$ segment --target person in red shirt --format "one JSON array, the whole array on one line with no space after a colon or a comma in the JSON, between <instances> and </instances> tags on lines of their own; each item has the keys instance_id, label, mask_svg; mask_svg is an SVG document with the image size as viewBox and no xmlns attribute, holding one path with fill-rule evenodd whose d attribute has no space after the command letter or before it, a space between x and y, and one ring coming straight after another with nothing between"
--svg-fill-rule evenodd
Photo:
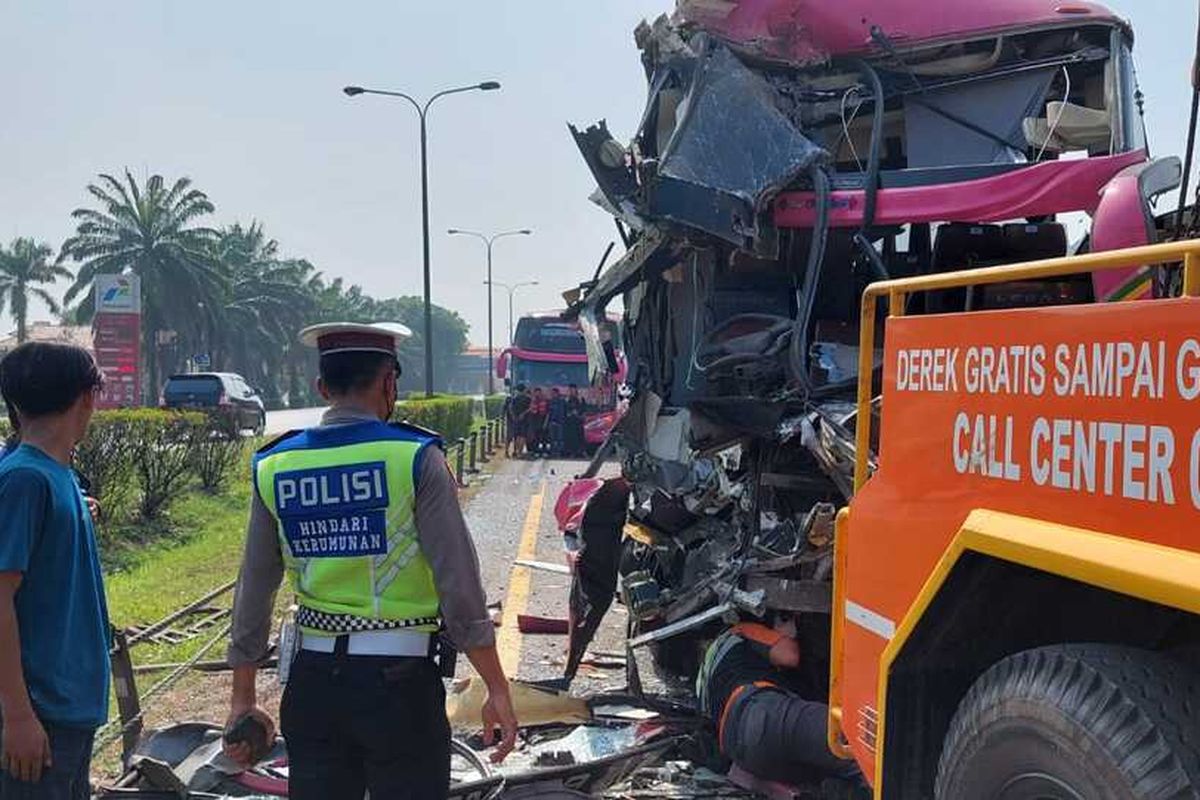
<instances>
[{"instance_id":1,"label":"person in red shirt","mask_svg":"<svg viewBox=\"0 0 1200 800\"><path fill-rule=\"evenodd\" d=\"M549 403L546 396L540 386L533 389L532 400L527 418L528 423L527 438L529 452L536 454L542 454L546 444L546 432Z\"/></svg>"}]
</instances>

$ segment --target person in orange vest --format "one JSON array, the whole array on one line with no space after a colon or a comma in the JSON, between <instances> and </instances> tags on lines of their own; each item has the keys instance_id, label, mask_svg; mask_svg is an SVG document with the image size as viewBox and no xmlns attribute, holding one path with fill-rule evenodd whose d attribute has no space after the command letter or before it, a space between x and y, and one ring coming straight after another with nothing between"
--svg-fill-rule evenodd
<instances>
[{"instance_id":1,"label":"person in orange vest","mask_svg":"<svg viewBox=\"0 0 1200 800\"><path fill-rule=\"evenodd\" d=\"M758 623L741 622L723 633L709 647L696 682L701 709L715 724L721 754L758 779L796 785L821 781L824 797L854 798L870 796L856 762L838 758L829 751L826 738L828 707L825 703L805 698L806 690L801 672L802 655L792 619L779 619L774 628Z\"/></svg>"}]
</instances>

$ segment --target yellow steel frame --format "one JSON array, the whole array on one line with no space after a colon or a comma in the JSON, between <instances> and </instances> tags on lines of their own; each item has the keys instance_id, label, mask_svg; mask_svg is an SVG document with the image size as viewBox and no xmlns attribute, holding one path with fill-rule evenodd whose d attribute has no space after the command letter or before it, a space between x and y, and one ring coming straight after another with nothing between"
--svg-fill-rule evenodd
<instances>
[{"instance_id":1,"label":"yellow steel frame","mask_svg":"<svg viewBox=\"0 0 1200 800\"><path fill-rule=\"evenodd\" d=\"M1183 241L1007 265L964 270L917 277L876 282L867 287L862 297L857 388L855 491L861 488L868 478L868 460L872 424L870 412L876 329L876 311L879 298L889 298L889 316L903 316L906 299L912 293L1023 280L1047 278L1124 268L1140 265L1184 262L1183 295L1200 298L1200 240Z\"/></svg>"}]
</instances>

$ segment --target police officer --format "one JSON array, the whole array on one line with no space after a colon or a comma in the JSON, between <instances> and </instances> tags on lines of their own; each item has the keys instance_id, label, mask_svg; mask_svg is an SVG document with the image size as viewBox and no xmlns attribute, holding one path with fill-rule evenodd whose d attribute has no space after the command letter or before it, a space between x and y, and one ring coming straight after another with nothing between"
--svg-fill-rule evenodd
<instances>
[{"instance_id":1,"label":"police officer","mask_svg":"<svg viewBox=\"0 0 1200 800\"><path fill-rule=\"evenodd\" d=\"M286 569L297 597L299 645L281 703L280 720L289 755L290 796L295 800L361 800L367 790L373 800L445 798L449 783L449 733L440 671L432 656L440 619L457 648L465 653L489 689L483 716L485 742L490 745L497 726L503 734L492 760L501 760L514 745L517 725L506 680L498 658L476 554L457 501L456 487L435 434L410 426L387 423L397 399L397 342L410 332L400 324L333 324L312 326L301 332L302 343L320 350L318 389L329 405L318 427L286 434L260 450L254 460L254 489L244 557L236 589L229 662L234 667L230 725L250 715L274 734L273 721L256 705L255 668L266 652L275 594ZM227 743L227 753L245 764L251 759L250 746Z\"/></svg>"}]
</instances>

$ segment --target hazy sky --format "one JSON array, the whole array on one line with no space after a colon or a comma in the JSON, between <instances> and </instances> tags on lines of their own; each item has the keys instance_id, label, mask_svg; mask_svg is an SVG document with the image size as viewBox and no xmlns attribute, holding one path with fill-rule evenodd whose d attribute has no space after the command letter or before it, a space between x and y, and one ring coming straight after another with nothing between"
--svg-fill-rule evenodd
<instances>
[{"instance_id":1,"label":"hazy sky","mask_svg":"<svg viewBox=\"0 0 1200 800\"><path fill-rule=\"evenodd\" d=\"M671 9L673 0L509 0L505 2L315 2L311 0L181 3L164 0L0 0L0 73L6 80L0 111L0 239L29 235L57 247L73 230L68 212L88 200L84 187L99 172L189 176L218 206L213 225L258 219L287 255L308 258L329 277L340 276L379 297L421 293L421 258L418 129L415 112L401 100L366 96L348 100L340 90L346 83L400 90L422 97L446 87L497 79L503 90L443 97L430 112L431 223L434 301L459 311L472 325L472 341L486 342L483 244L444 233L449 226L488 231L531 227L536 235L502 240L495 247L495 280L542 282L517 294L517 310L561 306L560 291L588 278L615 231L610 217L586 201L594 184L565 126L568 121L585 125L603 117L622 142L631 134L645 99L644 80L631 32L639 20ZM1181 153L1184 144L1196 10L1191 0L1117 0L1110 4L1132 20L1153 154ZM496 291L496 342L505 338L507 295Z\"/></svg>"}]
</instances>

